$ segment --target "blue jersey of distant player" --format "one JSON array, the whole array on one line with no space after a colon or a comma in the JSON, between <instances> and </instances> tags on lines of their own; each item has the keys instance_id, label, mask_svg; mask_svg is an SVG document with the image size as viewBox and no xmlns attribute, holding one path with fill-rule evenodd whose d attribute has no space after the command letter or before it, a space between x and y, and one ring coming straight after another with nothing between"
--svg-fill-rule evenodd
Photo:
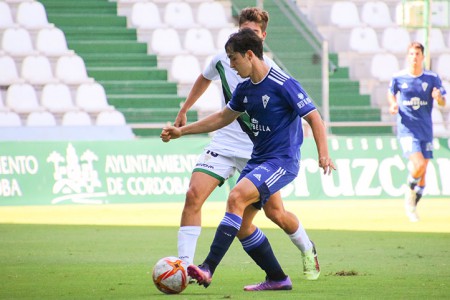
<instances>
[{"instance_id":1,"label":"blue jersey of distant player","mask_svg":"<svg viewBox=\"0 0 450 300\"><path fill-rule=\"evenodd\" d=\"M389 89L391 94L396 95L399 91L400 95L397 99L399 110L397 121L397 132L399 137L412 136L421 141L432 141L433 137L432 120L431 113L433 106L432 90L435 87L441 90L442 95L446 94L439 77L436 73L429 71L425 71L419 76L412 76L405 70L393 76Z\"/></svg>"},{"instance_id":2,"label":"blue jersey of distant player","mask_svg":"<svg viewBox=\"0 0 450 300\"><path fill-rule=\"evenodd\" d=\"M279 70L271 68L265 78L261 81L257 83L247 80L239 84L233 94L232 100L227 104L230 109L241 112L245 112L249 115L251 124L252 131L254 136L253 140L254 146L251 158L251 162L257 163L265 161L269 159L282 160L287 170L298 174L300 155L300 147L303 141L303 134L301 118L316 109L310 98L297 81Z\"/></svg>"}]
</instances>

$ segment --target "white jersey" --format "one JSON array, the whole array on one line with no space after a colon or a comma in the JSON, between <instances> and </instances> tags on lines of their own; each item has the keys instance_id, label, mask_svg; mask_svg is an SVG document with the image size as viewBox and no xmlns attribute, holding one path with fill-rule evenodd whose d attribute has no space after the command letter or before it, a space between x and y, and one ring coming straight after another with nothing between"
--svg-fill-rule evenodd
<instances>
[{"instance_id":1,"label":"white jersey","mask_svg":"<svg viewBox=\"0 0 450 300\"><path fill-rule=\"evenodd\" d=\"M251 130L246 124L245 116L244 114L227 126L220 129L215 132L209 145L207 148L219 152L224 155L240 157L250 159L251 153L253 149L253 143L250 139L249 134L252 134ZM204 70L202 74L207 80L221 80L222 94L222 99L221 103L222 109L231 100L232 94L236 88L237 85L245 80L238 75L237 72L230 67L230 62L224 49L222 52L214 56ZM275 62L264 55L264 61L270 66L279 69Z\"/></svg>"}]
</instances>

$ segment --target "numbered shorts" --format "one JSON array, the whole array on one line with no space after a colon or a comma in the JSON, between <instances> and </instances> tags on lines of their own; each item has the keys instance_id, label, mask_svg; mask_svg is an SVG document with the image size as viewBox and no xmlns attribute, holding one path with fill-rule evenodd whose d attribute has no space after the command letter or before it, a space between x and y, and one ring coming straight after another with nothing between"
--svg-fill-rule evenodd
<instances>
[{"instance_id":1,"label":"numbered shorts","mask_svg":"<svg viewBox=\"0 0 450 300\"><path fill-rule=\"evenodd\" d=\"M422 153L425 159L432 159L433 157L433 145L432 141L421 141L411 136L403 136L405 137L400 137L399 140L403 153L404 157L409 158L411 154L418 152Z\"/></svg>"},{"instance_id":2,"label":"numbered shorts","mask_svg":"<svg viewBox=\"0 0 450 300\"><path fill-rule=\"evenodd\" d=\"M213 151L214 150L205 149L203 153L199 157L194 169L193 172L202 172L211 176L219 180L220 181L219 186L223 185L226 180L234 175L236 171L241 172L248 162L248 158L229 156L223 155Z\"/></svg>"},{"instance_id":3,"label":"numbered shorts","mask_svg":"<svg viewBox=\"0 0 450 300\"><path fill-rule=\"evenodd\" d=\"M297 177L298 173L293 173L286 170L287 169L280 160L275 160L273 161L267 161L260 164L254 164L249 162L242 172L238 180L239 181L244 177L250 180L255 185L259 192L260 196L260 201L253 203L253 206L260 210L268 200L270 196L278 191L291 182Z\"/></svg>"}]
</instances>

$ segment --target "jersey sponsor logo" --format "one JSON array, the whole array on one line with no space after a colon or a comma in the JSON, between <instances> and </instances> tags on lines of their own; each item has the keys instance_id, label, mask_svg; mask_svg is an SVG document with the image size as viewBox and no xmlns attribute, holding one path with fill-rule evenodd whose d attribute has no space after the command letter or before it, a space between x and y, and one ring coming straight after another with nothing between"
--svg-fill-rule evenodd
<instances>
[{"instance_id":1,"label":"jersey sponsor logo","mask_svg":"<svg viewBox=\"0 0 450 300\"><path fill-rule=\"evenodd\" d=\"M402 84L401 87L403 89L407 89L408 88L408 84L406 82Z\"/></svg>"},{"instance_id":2,"label":"jersey sponsor logo","mask_svg":"<svg viewBox=\"0 0 450 300\"><path fill-rule=\"evenodd\" d=\"M244 103L248 103L248 100L246 96L245 95L243 102Z\"/></svg>"},{"instance_id":3,"label":"jersey sponsor logo","mask_svg":"<svg viewBox=\"0 0 450 300\"><path fill-rule=\"evenodd\" d=\"M300 109L309 104L313 102L311 100L310 98L305 96L303 93L299 93L297 96L300 100L297 104L297 105Z\"/></svg>"},{"instance_id":4,"label":"jersey sponsor logo","mask_svg":"<svg viewBox=\"0 0 450 300\"><path fill-rule=\"evenodd\" d=\"M422 106L426 106L428 105L428 101L424 101L417 97L414 97L409 100L403 100L402 103L405 106L411 106L413 110L417 110Z\"/></svg>"},{"instance_id":5,"label":"jersey sponsor logo","mask_svg":"<svg viewBox=\"0 0 450 300\"><path fill-rule=\"evenodd\" d=\"M263 95L265 96L262 96L262 102L265 109L267 105L270 99L271 98L267 95Z\"/></svg>"},{"instance_id":6,"label":"jersey sponsor logo","mask_svg":"<svg viewBox=\"0 0 450 300\"><path fill-rule=\"evenodd\" d=\"M251 120L251 125L252 131L255 137L259 135L259 132L270 132L271 130L269 126L261 124L259 124L259 121L253 118Z\"/></svg>"}]
</instances>

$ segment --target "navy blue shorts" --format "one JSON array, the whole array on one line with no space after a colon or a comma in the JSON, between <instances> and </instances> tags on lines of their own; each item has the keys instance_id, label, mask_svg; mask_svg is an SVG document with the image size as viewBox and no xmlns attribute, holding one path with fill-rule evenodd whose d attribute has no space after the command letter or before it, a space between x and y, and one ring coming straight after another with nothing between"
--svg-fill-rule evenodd
<instances>
[{"instance_id":1,"label":"navy blue shorts","mask_svg":"<svg viewBox=\"0 0 450 300\"><path fill-rule=\"evenodd\" d=\"M261 209L268 200L270 196L278 191L291 182L297 177L298 173L294 173L287 171L283 165L281 160L268 160L261 164L253 164L249 162L241 173L238 181L245 177L255 185L259 192L260 196L260 200L252 204L258 209Z\"/></svg>"}]
</instances>

